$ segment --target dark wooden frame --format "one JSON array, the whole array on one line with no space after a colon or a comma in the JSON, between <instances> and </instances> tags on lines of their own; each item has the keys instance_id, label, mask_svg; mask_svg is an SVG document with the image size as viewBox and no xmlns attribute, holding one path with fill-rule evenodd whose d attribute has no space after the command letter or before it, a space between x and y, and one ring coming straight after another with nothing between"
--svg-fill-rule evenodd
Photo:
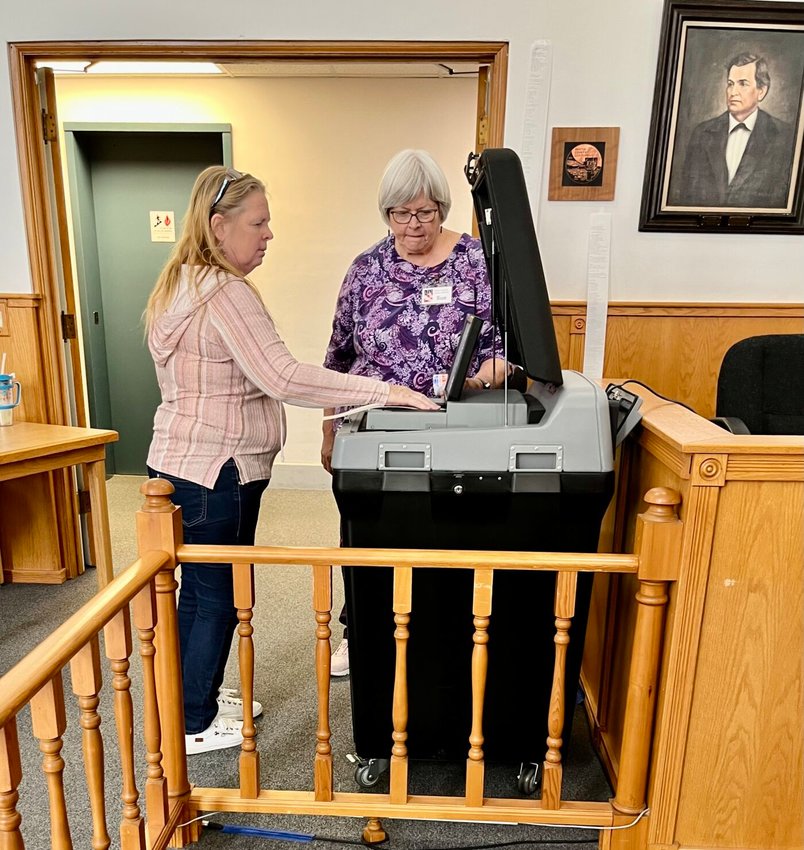
<instances>
[{"instance_id":1,"label":"dark wooden frame","mask_svg":"<svg viewBox=\"0 0 804 850\"><path fill-rule=\"evenodd\" d=\"M674 133L682 99L676 95L686 55L681 55L685 34L698 25L711 28L708 32L735 30L735 36L742 29L755 29L767 38L781 35L804 39L804 3L754 1L750 0L665 0L639 226L640 231L775 233L804 234L804 143L802 139L804 79L799 90L795 124L796 140L791 172L793 190L791 208L768 211L747 207L684 207L667 203L666 195L673 166Z\"/></svg>"}]
</instances>

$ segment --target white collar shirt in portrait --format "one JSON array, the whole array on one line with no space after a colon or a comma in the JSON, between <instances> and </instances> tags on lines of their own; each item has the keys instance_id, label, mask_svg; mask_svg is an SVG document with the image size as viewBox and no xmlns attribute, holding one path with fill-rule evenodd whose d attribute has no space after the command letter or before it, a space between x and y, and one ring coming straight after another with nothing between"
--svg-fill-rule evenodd
<instances>
[{"instance_id":1,"label":"white collar shirt in portrait","mask_svg":"<svg viewBox=\"0 0 804 850\"><path fill-rule=\"evenodd\" d=\"M729 132L726 149L726 159L728 174L728 183L732 182L742 158L751 133L757 120L758 110L755 111L743 121L738 121L730 114L729 119Z\"/></svg>"}]
</instances>

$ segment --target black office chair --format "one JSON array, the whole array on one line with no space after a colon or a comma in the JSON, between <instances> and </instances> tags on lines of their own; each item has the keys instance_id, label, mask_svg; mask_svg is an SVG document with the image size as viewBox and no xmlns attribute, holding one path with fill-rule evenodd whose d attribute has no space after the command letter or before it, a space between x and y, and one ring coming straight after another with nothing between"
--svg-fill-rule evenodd
<instances>
[{"instance_id":1,"label":"black office chair","mask_svg":"<svg viewBox=\"0 0 804 850\"><path fill-rule=\"evenodd\" d=\"M804 334L782 334L751 337L735 343L725 354L721 367L718 380L715 423L736 434L771 434L804 435Z\"/></svg>"}]
</instances>

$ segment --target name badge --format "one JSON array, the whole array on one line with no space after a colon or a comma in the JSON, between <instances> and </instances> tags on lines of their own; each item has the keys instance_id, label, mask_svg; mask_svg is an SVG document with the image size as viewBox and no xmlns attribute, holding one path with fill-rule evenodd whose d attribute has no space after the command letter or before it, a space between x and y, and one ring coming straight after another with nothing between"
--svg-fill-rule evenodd
<instances>
[{"instance_id":1,"label":"name badge","mask_svg":"<svg viewBox=\"0 0 804 850\"><path fill-rule=\"evenodd\" d=\"M422 305L427 306L431 305L450 304L452 301L452 285L443 285L439 286L427 286L422 289L421 300Z\"/></svg>"},{"instance_id":2,"label":"name badge","mask_svg":"<svg viewBox=\"0 0 804 850\"><path fill-rule=\"evenodd\" d=\"M432 376L433 392L434 397L439 398L443 398L445 393L449 375L446 373L437 373Z\"/></svg>"}]
</instances>

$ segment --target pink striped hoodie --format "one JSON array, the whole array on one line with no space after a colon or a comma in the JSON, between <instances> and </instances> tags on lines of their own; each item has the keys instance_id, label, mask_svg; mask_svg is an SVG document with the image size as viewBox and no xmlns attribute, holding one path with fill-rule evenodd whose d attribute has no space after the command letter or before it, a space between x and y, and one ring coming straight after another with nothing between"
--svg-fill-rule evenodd
<instances>
[{"instance_id":1,"label":"pink striped hoodie","mask_svg":"<svg viewBox=\"0 0 804 850\"><path fill-rule=\"evenodd\" d=\"M370 378L331 371L315 365L298 362L286 348L260 298L246 282L221 271L210 271L201 281L197 294L189 284L189 273L184 266L178 294L171 306L153 323L148 339L162 398L154 419L154 432L147 463L153 469L212 488L224 463L231 457L237 465L241 483L270 477L273 462L283 443L286 425L282 402L308 407L335 407L387 402L389 385Z\"/></svg>"}]
</instances>

